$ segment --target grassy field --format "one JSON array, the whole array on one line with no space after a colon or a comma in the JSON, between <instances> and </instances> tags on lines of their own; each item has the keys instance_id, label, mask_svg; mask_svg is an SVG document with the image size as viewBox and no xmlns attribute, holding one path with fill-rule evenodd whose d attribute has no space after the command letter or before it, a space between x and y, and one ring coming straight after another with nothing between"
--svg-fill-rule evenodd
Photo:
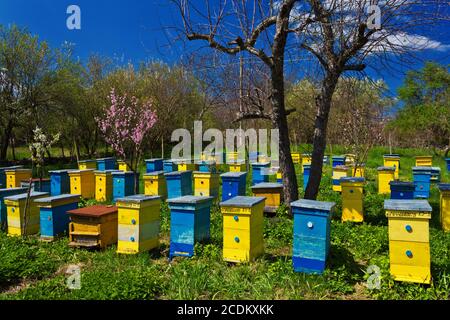
<instances>
[{"instance_id":1,"label":"grassy field","mask_svg":"<svg viewBox=\"0 0 450 320\"><path fill-rule=\"evenodd\" d=\"M222 261L222 219L217 205L213 208L211 216L211 242L196 245L196 256L191 259L176 258L170 264L168 260L169 234L169 210L164 204L161 216L161 247L151 252L132 256L117 255L114 246L103 252L68 248L68 239L64 238L52 243L41 243L37 237L22 238L10 238L0 231L0 299L449 299L450 287L450 233L445 234L439 227L439 191L433 185L430 202L433 208L430 235L433 282L430 286L395 282L389 277L389 266L387 220L384 215L383 206L384 197L376 194L376 167L383 164L382 156L388 150L374 147L367 162L367 183L364 202L366 222L362 224L340 223L341 205L340 195L331 191L331 169L326 167L319 200L336 201L337 209L332 223L331 238L331 251L326 271L323 275L307 275L293 272L291 257L292 249L293 227L292 219L281 210L276 218L266 218L264 231L265 245L265 254L253 263L235 265ZM411 181L415 155L426 154L426 151L409 149L393 150L401 155L401 179ZM67 266L74 264L81 267L81 290L70 290L65 286ZM369 290L366 285L369 275L366 271L369 265L379 265L382 274L381 289ZM442 168L442 181L450 181L443 158L435 157L434 164Z\"/></svg>"}]
</instances>

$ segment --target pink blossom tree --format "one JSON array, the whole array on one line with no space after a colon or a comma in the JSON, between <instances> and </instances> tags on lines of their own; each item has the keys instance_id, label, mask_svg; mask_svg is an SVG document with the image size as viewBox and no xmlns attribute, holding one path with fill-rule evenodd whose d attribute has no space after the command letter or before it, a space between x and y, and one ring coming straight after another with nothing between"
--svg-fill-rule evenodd
<instances>
[{"instance_id":1,"label":"pink blossom tree","mask_svg":"<svg viewBox=\"0 0 450 320\"><path fill-rule=\"evenodd\" d=\"M126 94L122 96L118 95L113 87L109 96L111 103L110 107L106 109L104 117L96 119L100 130L106 141L113 149L128 165L136 174L135 192L138 193L139 183L139 166L143 153L142 144L146 135L157 122L157 117L156 113L153 109L153 104L151 100L141 103L134 95L130 98Z\"/></svg>"}]
</instances>

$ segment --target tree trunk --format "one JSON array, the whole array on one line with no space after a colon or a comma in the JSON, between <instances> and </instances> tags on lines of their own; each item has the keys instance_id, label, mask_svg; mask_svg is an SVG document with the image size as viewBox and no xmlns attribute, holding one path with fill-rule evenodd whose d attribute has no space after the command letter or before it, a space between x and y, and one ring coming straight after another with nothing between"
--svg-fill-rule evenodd
<instances>
[{"instance_id":1,"label":"tree trunk","mask_svg":"<svg viewBox=\"0 0 450 320\"><path fill-rule=\"evenodd\" d=\"M4 135L1 137L0 142L0 160L6 161L7 156L7 152L9 145L12 133L13 127L12 121L10 119L4 131Z\"/></svg>"},{"instance_id":2,"label":"tree trunk","mask_svg":"<svg viewBox=\"0 0 450 320\"><path fill-rule=\"evenodd\" d=\"M289 128L288 130L287 116L285 110L284 81L283 66L272 68L272 76L271 89L272 93L271 98L273 114L272 119L273 124L279 131L279 156L280 168L283 177L284 197L285 202L289 207L291 202L298 200L298 187L294 164L293 163L290 149Z\"/></svg>"},{"instance_id":3,"label":"tree trunk","mask_svg":"<svg viewBox=\"0 0 450 320\"><path fill-rule=\"evenodd\" d=\"M335 74L327 74L322 84L322 89L320 93L316 98L316 106L318 111L316 116L314 129L312 160L308 185L305 194L305 199L313 200L317 199L318 194L322 177L323 165L323 161L326 148L327 128L332 99L337 83L339 76Z\"/></svg>"}]
</instances>

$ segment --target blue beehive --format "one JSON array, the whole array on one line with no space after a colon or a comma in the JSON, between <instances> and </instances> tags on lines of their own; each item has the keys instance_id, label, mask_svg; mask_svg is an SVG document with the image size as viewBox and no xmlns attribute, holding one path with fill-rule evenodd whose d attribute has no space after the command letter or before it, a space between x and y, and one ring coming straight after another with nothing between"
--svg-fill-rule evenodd
<instances>
[{"instance_id":1,"label":"blue beehive","mask_svg":"<svg viewBox=\"0 0 450 320\"><path fill-rule=\"evenodd\" d=\"M6 176L5 172L8 168L9 170L14 169L21 169L24 167L22 166L14 166L10 167L4 167L0 168L0 184L2 187L6 186Z\"/></svg>"},{"instance_id":2,"label":"blue beehive","mask_svg":"<svg viewBox=\"0 0 450 320\"><path fill-rule=\"evenodd\" d=\"M257 162L260 155L261 155L260 152L250 152L249 155L249 162L252 163Z\"/></svg>"},{"instance_id":3,"label":"blue beehive","mask_svg":"<svg viewBox=\"0 0 450 320\"><path fill-rule=\"evenodd\" d=\"M429 167L413 167L412 169L413 171L415 191L414 192L414 198L417 199L428 199L430 195L431 173L431 168Z\"/></svg>"},{"instance_id":4,"label":"blue beehive","mask_svg":"<svg viewBox=\"0 0 450 320\"><path fill-rule=\"evenodd\" d=\"M168 199L177 198L185 196L192 195L193 193L192 171L181 171L179 172L171 172L165 174L166 181L168 194Z\"/></svg>"},{"instance_id":5,"label":"blue beehive","mask_svg":"<svg viewBox=\"0 0 450 320\"><path fill-rule=\"evenodd\" d=\"M335 168L337 166L343 166L345 165L345 161L346 157L344 156L333 156L332 159L332 167Z\"/></svg>"},{"instance_id":6,"label":"blue beehive","mask_svg":"<svg viewBox=\"0 0 450 320\"><path fill-rule=\"evenodd\" d=\"M322 273L325 268L327 259L330 249L330 228L331 214L335 203L310 200L299 200L290 204L294 214L294 231L293 254L293 267L296 272L313 273Z\"/></svg>"},{"instance_id":7,"label":"blue beehive","mask_svg":"<svg viewBox=\"0 0 450 320\"><path fill-rule=\"evenodd\" d=\"M70 192L70 183L69 170L59 170L55 171L51 171L49 172L50 176L50 182L51 196L55 196L63 194L69 194Z\"/></svg>"},{"instance_id":8,"label":"blue beehive","mask_svg":"<svg viewBox=\"0 0 450 320\"><path fill-rule=\"evenodd\" d=\"M163 161L163 171L167 173L174 172L178 171L178 165L172 160L167 160Z\"/></svg>"},{"instance_id":9,"label":"blue beehive","mask_svg":"<svg viewBox=\"0 0 450 320\"><path fill-rule=\"evenodd\" d=\"M6 230L7 224L7 216L6 207L4 203L4 198L7 197L26 193L28 189L24 188L12 188L10 189L0 189L0 230Z\"/></svg>"},{"instance_id":10,"label":"blue beehive","mask_svg":"<svg viewBox=\"0 0 450 320\"><path fill-rule=\"evenodd\" d=\"M266 162L262 163L252 163L252 185L254 185L265 182L269 182L269 180L270 162Z\"/></svg>"},{"instance_id":11,"label":"blue beehive","mask_svg":"<svg viewBox=\"0 0 450 320\"><path fill-rule=\"evenodd\" d=\"M113 201L116 201L117 199L127 197L135 194L135 180L136 174L133 172L116 171L112 173L113 181Z\"/></svg>"},{"instance_id":12,"label":"blue beehive","mask_svg":"<svg viewBox=\"0 0 450 320\"><path fill-rule=\"evenodd\" d=\"M222 201L226 201L237 196L245 196L246 192L246 184L247 172L229 172L221 175L222 181Z\"/></svg>"},{"instance_id":13,"label":"blue beehive","mask_svg":"<svg viewBox=\"0 0 450 320\"><path fill-rule=\"evenodd\" d=\"M98 171L116 170L116 159L113 157L107 157L109 158L105 158L97 159L97 167Z\"/></svg>"},{"instance_id":14,"label":"blue beehive","mask_svg":"<svg viewBox=\"0 0 450 320\"><path fill-rule=\"evenodd\" d=\"M414 192L415 188L414 183L410 182L392 181L390 182L391 198L393 200L413 200L414 198Z\"/></svg>"},{"instance_id":15,"label":"blue beehive","mask_svg":"<svg viewBox=\"0 0 450 320\"><path fill-rule=\"evenodd\" d=\"M450 158L446 158L445 160L447 165L447 171L450 172Z\"/></svg>"},{"instance_id":16,"label":"blue beehive","mask_svg":"<svg viewBox=\"0 0 450 320\"><path fill-rule=\"evenodd\" d=\"M146 173L150 173L158 171L162 171L164 170L164 166L163 159L158 158L156 159L149 159L145 160L146 166Z\"/></svg>"},{"instance_id":17,"label":"blue beehive","mask_svg":"<svg viewBox=\"0 0 450 320\"><path fill-rule=\"evenodd\" d=\"M211 160L205 160L199 162L199 170L197 170L201 172L205 172L216 173L217 171L216 166L216 162Z\"/></svg>"},{"instance_id":18,"label":"blue beehive","mask_svg":"<svg viewBox=\"0 0 450 320\"><path fill-rule=\"evenodd\" d=\"M35 192L41 192L50 193L51 189L51 183L50 179L41 179L43 180L37 179L32 179L31 186L31 190ZM21 183L21 187L28 188L30 184L30 182L28 181L22 181Z\"/></svg>"},{"instance_id":19,"label":"blue beehive","mask_svg":"<svg viewBox=\"0 0 450 320\"><path fill-rule=\"evenodd\" d=\"M303 175L303 188L306 189L308 184L309 180L311 165L303 165L303 170L304 168Z\"/></svg>"},{"instance_id":20,"label":"blue beehive","mask_svg":"<svg viewBox=\"0 0 450 320\"><path fill-rule=\"evenodd\" d=\"M78 204L80 200L80 195L72 195L66 194L52 197L41 198L33 200L40 209L40 229L41 239L46 240L52 240L56 237L68 231L70 217L66 211L78 209Z\"/></svg>"},{"instance_id":21,"label":"blue beehive","mask_svg":"<svg viewBox=\"0 0 450 320\"><path fill-rule=\"evenodd\" d=\"M430 169L431 177L431 181L434 182L440 182L441 178L441 168L439 167L431 167Z\"/></svg>"},{"instance_id":22,"label":"blue beehive","mask_svg":"<svg viewBox=\"0 0 450 320\"><path fill-rule=\"evenodd\" d=\"M175 256L193 257L194 253L194 247L196 242L207 240L210 238L210 213L213 197L185 196L168 200L168 204L171 211L170 242L170 251L169 256L171 260Z\"/></svg>"}]
</instances>

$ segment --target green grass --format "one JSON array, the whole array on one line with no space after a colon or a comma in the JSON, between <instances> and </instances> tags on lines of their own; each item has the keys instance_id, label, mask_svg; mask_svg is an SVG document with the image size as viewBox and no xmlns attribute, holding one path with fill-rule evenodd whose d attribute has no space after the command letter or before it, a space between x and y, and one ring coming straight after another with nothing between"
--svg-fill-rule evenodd
<instances>
[{"instance_id":1,"label":"green grass","mask_svg":"<svg viewBox=\"0 0 450 320\"><path fill-rule=\"evenodd\" d=\"M206 243L198 244L195 249L196 255L191 259L176 258L169 264L168 251L170 228L170 217L168 209L164 203L161 215L161 245L157 250L133 256L117 255L115 245L104 251L92 251L68 248L68 238L63 238L53 243L42 243L35 236L23 239L7 237L4 233L0 233L0 299L254 299L449 299L450 285L450 234L441 231L438 217L439 193L433 185L430 202L434 210L430 228L430 237L433 281L430 286L425 285L394 282L389 275L389 266L387 220L384 215L383 206L384 197L376 194L376 167L382 164L382 155L388 151L384 148L373 148L367 163L368 182L364 202L366 222L362 224L340 223L341 202L340 195L331 191L331 169L326 167L319 199L337 202L337 209L332 221L331 250L326 271L323 275L308 275L294 272L291 261L293 228L292 219L281 209L276 218L266 218L264 228L265 254L254 262L236 265L222 261L222 219L217 204L213 207L211 218L211 239ZM401 154L401 179L411 180L411 168L414 164L413 156L422 152L412 149L394 150ZM74 264L81 267L81 290L69 290L65 284L67 267ZM369 290L366 285L369 275L366 270L371 264L381 268L381 289ZM442 167L442 181L450 181L443 158L435 157L434 164ZM82 205L89 205L94 202L90 201Z\"/></svg>"}]
</instances>

